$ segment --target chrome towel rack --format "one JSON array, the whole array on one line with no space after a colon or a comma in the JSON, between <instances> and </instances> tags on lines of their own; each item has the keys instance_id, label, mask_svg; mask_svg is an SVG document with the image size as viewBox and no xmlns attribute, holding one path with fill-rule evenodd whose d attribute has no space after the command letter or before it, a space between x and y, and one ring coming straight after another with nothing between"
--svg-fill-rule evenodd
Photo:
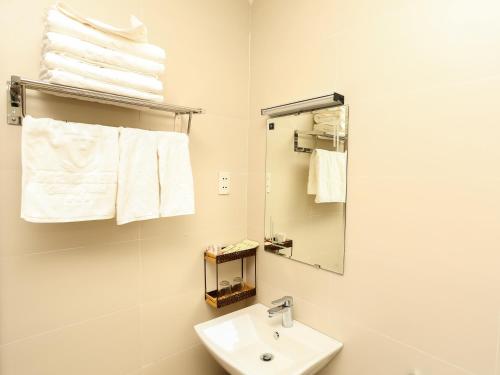
<instances>
[{"instance_id":1,"label":"chrome towel rack","mask_svg":"<svg viewBox=\"0 0 500 375\"><path fill-rule=\"evenodd\" d=\"M176 115L189 115L187 133L190 134L192 115L204 113L201 108L196 108L179 106L155 102L132 97L119 95L92 90L50 83L34 80L26 79L13 75L7 83L7 123L10 125L22 125L22 120L26 114L26 90L34 90L80 100L88 101L141 110L147 109L173 113Z\"/></svg>"},{"instance_id":2,"label":"chrome towel rack","mask_svg":"<svg viewBox=\"0 0 500 375\"><path fill-rule=\"evenodd\" d=\"M299 146L299 136L311 136L317 138L315 139L331 140L335 141L338 137L338 141L343 144L344 152L347 150L347 141L348 135L337 135L327 132L311 130L313 131L306 131L294 130L294 152L312 153L314 149Z\"/></svg>"}]
</instances>

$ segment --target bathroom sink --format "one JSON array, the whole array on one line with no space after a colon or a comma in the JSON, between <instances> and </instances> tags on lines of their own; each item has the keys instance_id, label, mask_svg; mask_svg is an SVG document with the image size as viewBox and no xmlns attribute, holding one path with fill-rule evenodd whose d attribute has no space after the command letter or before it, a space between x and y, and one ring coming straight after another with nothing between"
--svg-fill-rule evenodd
<instances>
[{"instance_id":1,"label":"bathroom sink","mask_svg":"<svg viewBox=\"0 0 500 375\"><path fill-rule=\"evenodd\" d=\"M295 320L292 328L282 328L280 317L268 318L267 307L261 304L256 304L251 306L197 325L193 327L208 350L224 369L233 375L280 375L315 374L329 362L341 349L343 344Z\"/></svg>"}]
</instances>

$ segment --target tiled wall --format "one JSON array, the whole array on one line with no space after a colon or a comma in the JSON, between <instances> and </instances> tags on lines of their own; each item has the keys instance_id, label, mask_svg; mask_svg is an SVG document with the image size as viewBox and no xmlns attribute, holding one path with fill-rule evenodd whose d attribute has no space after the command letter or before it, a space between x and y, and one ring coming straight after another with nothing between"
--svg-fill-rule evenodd
<instances>
[{"instance_id":1,"label":"tiled wall","mask_svg":"<svg viewBox=\"0 0 500 375\"><path fill-rule=\"evenodd\" d=\"M345 342L345 348L321 375L405 375L418 368L421 375L500 375L498 356L500 305L500 174L499 122L500 62L500 3L496 1L424 1L256 0L252 8L251 83L248 235L252 238L263 238L265 121L258 112L261 108L338 91L346 96L350 109L350 141L345 276L338 276L262 252L259 256L259 300L265 303L286 293L295 296L296 318Z\"/></svg>"},{"instance_id":2,"label":"tiled wall","mask_svg":"<svg viewBox=\"0 0 500 375\"><path fill-rule=\"evenodd\" d=\"M204 303L202 248L209 243L238 240L246 236L247 135L248 121L248 60L249 4L242 0L175 0L171 1L149 0L98 1L68 0L68 4L88 15L124 25L130 13L139 16L148 26L151 41L167 50L165 93L168 102L205 108L206 114L194 118L190 139L196 189L197 215L163 219L117 226L113 220L62 224L31 224L20 220L20 128L5 124L5 90L0 90L0 274L0 374L6 375L94 375L219 374L223 372L200 344L192 328L193 324L212 318L217 314ZM37 79L44 10L52 1L1 1L0 6L1 51L0 78L6 82L12 73ZM30 92L28 103L28 114L75 121L168 130L172 129L173 119L164 116L40 95ZM217 196L217 173L220 169L232 172L232 193L228 196Z\"/></svg>"}]
</instances>

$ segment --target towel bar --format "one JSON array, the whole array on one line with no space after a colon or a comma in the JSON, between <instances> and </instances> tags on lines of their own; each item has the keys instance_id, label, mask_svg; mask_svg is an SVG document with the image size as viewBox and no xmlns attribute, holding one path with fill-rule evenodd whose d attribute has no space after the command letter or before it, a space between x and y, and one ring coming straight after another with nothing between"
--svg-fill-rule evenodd
<instances>
[{"instance_id":1,"label":"towel bar","mask_svg":"<svg viewBox=\"0 0 500 375\"><path fill-rule=\"evenodd\" d=\"M204 113L201 108L193 108L160 103L136 98L69 86L49 83L34 80L26 79L13 75L7 83L7 123L10 125L22 125L22 120L26 113L26 89L34 90L67 97L80 100L95 102L140 110L147 109L173 113L177 115L189 115L187 133L190 133L191 125L192 115Z\"/></svg>"},{"instance_id":2,"label":"towel bar","mask_svg":"<svg viewBox=\"0 0 500 375\"><path fill-rule=\"evenodd\" d=\"M329 139L334 140L335 136L330 133L319 131L303 131L295 130L294 133L294 152L312 153L314 149L299 146L299 136L303 135L315 137L319 139ZM342 136L338 136L340 142L344 143L344 147L346 150L347 134Z\"/></svg>"}]
</instances>

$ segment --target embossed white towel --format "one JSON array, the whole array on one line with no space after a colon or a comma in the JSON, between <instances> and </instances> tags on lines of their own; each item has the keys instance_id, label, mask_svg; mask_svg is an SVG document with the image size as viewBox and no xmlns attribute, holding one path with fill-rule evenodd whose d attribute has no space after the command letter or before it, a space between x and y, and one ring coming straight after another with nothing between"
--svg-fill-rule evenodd
<instances>
[{"instance_id":1,"label":"embossed white towel","mask_svg":"<svg viewBox=\"0 0 500 375\"><path fill-rule=\"evenodd\" d=\"M146 43L135 42L125 38L104 32L93 27L80 22L60 12L56 7L52 7L47 11L46 26L46 31L50 31L74 37L79 39L102 47L125 52L130 54L159 62L163 62L166 56L165 51L158 46Z\"/></svg>"},{"instance_id":2,"label":"embossed white towel","mask_svg":"<svg viewBox=\"0 0 500 375\"><path fill-rule=\"evenodd\" d=\"M115 67L140 73L156 76L164 72L164 65L155 61L149 60L123 52L101 47L73 37L53 32L47 32L43 40L43 53L52 52L67 54L89 62L108 67Z\"/></svg>"},{"instance_id":3,"label":"embossed white towel","mask_svg":"<svg viewBox=\"0 0 500 375\"><path fill-rule=\"evenodd\" d=\"M157 143L157 133L145 130L128 128L121 128L119 141L120 153L118 180L117 209L117 224L119 225L134 221L151 219L159 217L159 189Z\"/></svg>"},{"instance_id":4,"label":"embossed white towel","mask_svg":"<svg viewBox=\"0 0 500 375\"><path fill-rule=\"evenodd\" d=\"M87 78L127 88L131 88L135 90L143 91L161 95L163 91L163 85L160 80L151 76L110 68L103 67L74 58L56 53L52 52L47 52L42 57L40 77L46 76L48 70L61 70L75 74Z\"/></svg>"},{"instance_id":5,"label":"embossed white towel","mask_svg":"<svg viewBox=\"0 0 500 375\"><path fill-rule=\"evenodd\" d=\"M315 203L345 202L346 198L346 179L347 153L343 152L337 152L320 149L315 149L312 154L310 160L307 193L311 195L316 195L315 199Z\"/></svg>"},{"instance_id":6,"label":"embossed white towel","mask_svg":"<svg viewBox=\"0 0 500 375\"><path fill-rule=\"evenodd\" d=\"M147 42L147 30L144 24L134 16L130 16L130 26L126 28L118 28L107 24L101 21L91 18L83 16L67 5L63 3L56 4L57 9L66 15L82 23L93 27L109 34L118 36L135 41L142 42Z\"/></svg>"},{"instance_id":7,"label":"embossed white towel","mask_svg":"<svg viewBox=\"0 0 500 375\"><path fill-rule=\"evenodd\" d=\"M118 129L104 126L62 122L49 119L36 119L28 116L23 120L22 135L22 198L21 217L27 221L42 223L66 222L108 219L115 216L115 208L117 184L118 152Z\"/></svg>"},{"instance_id":8,"label":"embossed white towel","mask_svg":"<svg viewBox=\"0 0 500 375\"><path fill-rule=\"evenodd\" d=\"M50 83L54 83L88 89L110 93L138 98L163 103L163 96L129 88L104 82L80 76L80 75L60 70L44 70L40 78L44 81Z\"/></svg>"},{"instance_id":9,"label":"embossed white towel","mask_svg":"<svg viewBox=\"0 0 500 375\"><path fill-rule=\"evenodd\" d=\"M183 133L169 132L158 132L158 147L159 167L160 189L160 216L164 217L194 214L195 212L193 180L189 151L189 139L187 135Z\"/></svg>"}]
</instances>

